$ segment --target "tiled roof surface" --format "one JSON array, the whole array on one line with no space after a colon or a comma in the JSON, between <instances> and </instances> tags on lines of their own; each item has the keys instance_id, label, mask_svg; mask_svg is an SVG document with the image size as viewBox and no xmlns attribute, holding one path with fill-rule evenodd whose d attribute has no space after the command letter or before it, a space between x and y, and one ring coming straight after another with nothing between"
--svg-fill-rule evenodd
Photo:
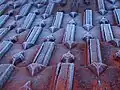
<instances>
[{"instance_id":1,"label":"tiled roof surface","mask_svg":"<svg viewBox=\"0 0 120 90\"><path fill-rule=\"evenodd\" d=\"M120 0L0 0L0 90L120 90Z\"/></svg>"}]
</instances>

